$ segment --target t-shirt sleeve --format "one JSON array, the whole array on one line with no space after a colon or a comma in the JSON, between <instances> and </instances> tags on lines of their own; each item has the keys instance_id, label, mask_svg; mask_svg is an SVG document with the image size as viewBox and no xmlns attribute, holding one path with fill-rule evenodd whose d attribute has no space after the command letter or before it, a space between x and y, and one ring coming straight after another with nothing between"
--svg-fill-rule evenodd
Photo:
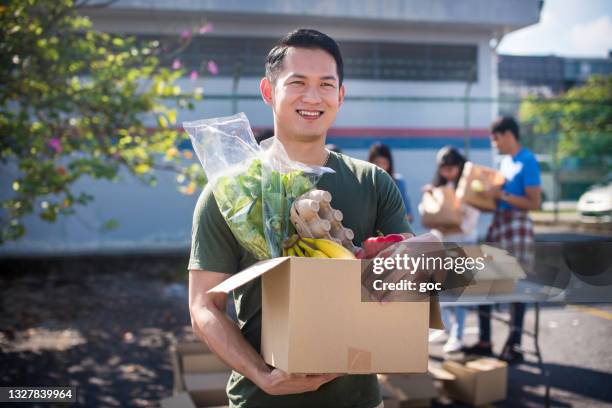
<instances>
[{"instance_id":1,"label":"t-shirt sleeve","mask_svg":"<svg viewBox=\"0 0 612 408\"><path fill-rule=\"evenodd\" d=\"M386 172L376 169L375 180L378 205L375 229L380 231L385 234L413 232L407 220L406 213L400 191L393 180Z\"/></svg>"},{"instance_id":2,"label":"t-shirt sleeve","mask_svg":"<svg viewBox=\"0 0 612 408\"><path fill-rule=\"evenodd\" d=\"M535 158L531 156L524 162L523 167L523 173L524 171L523 178L525 187L536 187L541 185L540 174L540 169L538 164Z\"/></svg>"},{"instance_id":3,"label":"t-shirt sleeve","mask_svg":"<svg viewBox=\"0 0 612 408\"><path fill-rule=\"evenodd\" d=\"M407 215L411 216L412 214L410 200L407 192L406 185L405 181L402 179L396 179L396 184L400 192L403 202L405 209Z\"/></svg>"},{"instance_id":4,"label":"t-shirt sleeve","mask_svg":"<svg viewBox=\"0 0 612 408\"><path fill-rule=\"evenodd\" d=\"M232 274L237 273L239 269L240 247L220 212L209 184L202 192L197 202L193 216L191 249L188 269L204 270Z\"/></svg>"}]
</instances>

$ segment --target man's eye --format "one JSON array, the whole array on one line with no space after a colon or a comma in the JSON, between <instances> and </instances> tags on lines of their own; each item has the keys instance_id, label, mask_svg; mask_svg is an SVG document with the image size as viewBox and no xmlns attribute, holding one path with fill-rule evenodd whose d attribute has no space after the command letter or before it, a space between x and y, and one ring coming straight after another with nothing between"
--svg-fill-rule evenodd
<instances>
[{"instance_id":1,"label":"man's eye","mask_svg":"<svg viewBox=\"0 0 612 408\"><path fill-rule=\"evenodd\" d=\"M290 85L302 85L305 83L302 81L294 81L290 82Z\"/></svg>"},{"instance_id":2,"label":"man's eye","mask_svg":"<svg viewBox=\"0 0 612 408\"><path fill-rule=\"evenodd\" d=\"M327 87L333 88L335 87L334 84L330 83L323 83L322 86Z\"/></svg>"}]
</instances>

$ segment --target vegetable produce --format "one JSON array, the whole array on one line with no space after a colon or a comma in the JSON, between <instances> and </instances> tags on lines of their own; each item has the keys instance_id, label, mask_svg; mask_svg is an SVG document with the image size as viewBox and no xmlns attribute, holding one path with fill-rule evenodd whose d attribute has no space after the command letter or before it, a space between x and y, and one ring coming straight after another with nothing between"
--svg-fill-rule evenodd
<instances>
[{"instance_id":1,"label":"vegetable produce","mask_svg":"<svg viewBox=\"0 0 612 408\"><path fill-rule=\"evenodd\" d=\"M289 212L294 199L314 187L313 182L300 171L294 171L284 174L272 169L263 168L260 159L253 159L245 171L234 171L219 177L213 189L213 193L221 213L226 220L237 241L259 259L265 259L280 256L282 248L282 242L284 238L292 233Z\"/></svg>"},{"instance_id":2,"label":"vegetable produce","mask_svg":"<svg viewBox=\"0 0 612 408\"><path fill-rule=\"evenodd\" d=\"M358 253L358 258L367 258L367 259L375 257L379 252L394 244L395 243L403 241L405 239L402 235L398 234L390 234L386 236L379 232L379 235L374 237L369 238L364 241L362 245L363 251Z\"/></svg>"}]
</instances>

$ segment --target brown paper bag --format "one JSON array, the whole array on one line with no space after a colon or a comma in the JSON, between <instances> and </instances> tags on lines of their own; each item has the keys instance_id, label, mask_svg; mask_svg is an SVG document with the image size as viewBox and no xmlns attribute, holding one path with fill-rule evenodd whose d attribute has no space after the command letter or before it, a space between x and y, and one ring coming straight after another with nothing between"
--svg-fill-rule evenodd
<instances>
[{"instance_id":1,"label":"brown paper bag","mask_svg":"<svg viewBox=\"0 0 612 408\"><path fill-rule=\"evenodd\" d=\"M435 228L447 231L452 230L460 230L463 216L460 208L460 204L456 197L454 189L450 186L436 187L431 190L424 193L421 202L418 207L421 218L421 222L424 227L432 229Z\"/></svg>"},{"instance_id":2,"label":"brown paper bag","mask_svg":"<svg viewBox=\"0 0 612 408\"><path fill-rule=\"evenodd\" d=\"M505 181L504 176L497 170L487 167L474 164L471 162L466 162L456 190L456 195L459 200L464 203L472 206L482 211L494 211L496 208L496 201L492 198L484 196L481 192L493 187L502 186Z\"/></svg>"}]
</instances>

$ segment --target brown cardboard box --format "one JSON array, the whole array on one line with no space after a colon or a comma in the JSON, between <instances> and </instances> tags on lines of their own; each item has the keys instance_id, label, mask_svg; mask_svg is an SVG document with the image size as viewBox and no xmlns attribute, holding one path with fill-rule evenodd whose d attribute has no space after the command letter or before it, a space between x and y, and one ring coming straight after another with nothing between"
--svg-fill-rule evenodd
<instances>
[{"instance_id":1,"label":"brown cardboard box","mask_svg":"<svg viewBox=\"0 0 612 408\"><path fill-rule=\"evenodd\" d=\"M178 394L171 397L165 398L160 401L161 408L228 408L228 405L203 405L197 406L190 394L186 392L183 392Z\"/></svg>"},{"instance_id":2,"label":"brown cardboard box","mask_svg":"<svg viewBox=\"0 0 612 408\"><path fill-rule=\"evenodd\" d=\"M493 358L483 358L463 363L452 361L444 361L443 368L456 376L455 381L444 381L444 390L451 398L468 404L479 405L491 403L504 400L507 394L507 363Z\"/></svg>"},{"instance_id":3,"label":"brown cardboard box","mask_svg":"<svg viewBox=\"0 0 612 408\"><path fill-rule=\"evenodd\" d=\"M505 181L504 176L496 170L488 167L477 165L469 161L465 163L461 178L458 183L456 191L457 198L463 202L483 211L492 211L496 209L496 203L494 199L486 197L474 189L476 182L485 190L494 186L502 186Z\"/></svg>"},{"instance_id":4,"label":"brown cardboard box","mask_svg":"<svg viewBox=\"0 0 612 408\"><path fill-rule=\"evenodd\" d=\"M435 187L430 191L424 193L421 202L418 207L421 218L422 225L427 228L441 228L446 231L457 230L461 231L459 228L462 222L463 216L458 199L452 186Z\"/></svg>"},{"instance_id":5,"label":"brown cardboard box","mask_svg":"<svg viewBox=\"0 0 612 408\"><path fill-rule=\"evenodd\" d=\"M260 262L221 283L210 291L226 293L260 276L262 280L262 327L261 352L266 363L290 373L398 373L423 372L427 371L428 351L428 328L443 328L437 300L416 302L361 302L361 278L362 266L359 260L283 257Z\"/></svg>"},{"instance_id":6,"label":"brown cardboard box","mask_svg":"<svg viewBox=\"0 0 612 408\"><path fill-rule=\"evenodd\" d=\"M526 277L521 265L515 257L509 255L507 251L488 245L472 245L462 247L467 256L475 259L479 257L484 258L485 268L481 271L476 271L472 282L466 287L462 289L462 294L467 295L501 294L512 293L515 291L517 281Z\"/></svg>"},{"instance_id":7,"label":"brown cardboard box","mask_svg":"<svg viewBox=\"0 0 612 408\"><path fill-rule=\"evenodd\" d=\"M378 375L378 377L385 408L394 407L400 408L417 407L429 407L431 404L431 400L438 397L438 392L434 385L432 377L428 374L391 374L389 375Z\"/></svg>"},{"instance_id":8,"label":"brown cardboard box","mask_svg":"<svg viewBox=\"0 0 612 408\"><path fill-rule=\"evenodd\" d=\"M201 342L181 343L171 346L170 353L174 374L174 396L161 401L162 407L173 408L226 406L228 401L225 389L232 370L214 354L210 352L207 346Z\"/></svg>"},{"instance_id":9,"label":"brown cardboard box","mask_svg":"<svg viewBox=\"0 0 612 408\"><path fill-rule=\"evenodd\" d=\"M230 371L223 372L197 373L183 375L186 388L197 407L205 407L221 405L227 405L228 401L226 390L226 386L230 376Z\"/></svg>"}]
</instances>

